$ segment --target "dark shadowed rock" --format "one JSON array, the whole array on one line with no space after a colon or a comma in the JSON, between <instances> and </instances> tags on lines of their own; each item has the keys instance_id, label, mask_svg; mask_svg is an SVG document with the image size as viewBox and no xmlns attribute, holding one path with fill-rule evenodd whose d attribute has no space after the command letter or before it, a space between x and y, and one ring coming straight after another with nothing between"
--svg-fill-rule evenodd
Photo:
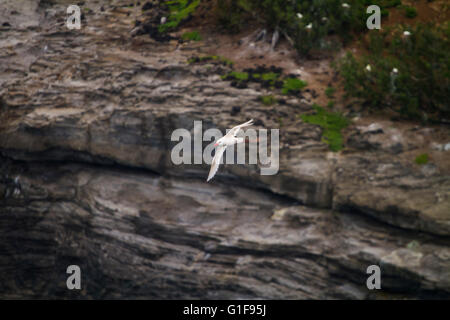
<instances>
[{"instance_id":1,"label":"dark shadowed rock","mask_svg":"<svg viewBox=\"0 0 450 320\"><path fill-rule=\"evenodd\" d=\"M382 265L384 293L399 293L406 297L449 297L449 265L450 253L447 241L434 244L430 236L414 234L376 223L354 214L332 212L293 205L292 201L237 186L231 190L224 184L209 185L197 180L167 179L146 171L75 164L46 164L29 162L4 166L2 170L12 177L20 175L21 192L1 198L3 219L0 229L1 296L9 298L21 297L112 298L232 298L236 299L271 298L376 298L377 294L366 289L366 267L373 264ZM76 294L67 290L65 269L71 264L79 264L83 273L83 290ZM11 184L2 179L1 188L12 188Z\"/></svg>"}]
</instances>

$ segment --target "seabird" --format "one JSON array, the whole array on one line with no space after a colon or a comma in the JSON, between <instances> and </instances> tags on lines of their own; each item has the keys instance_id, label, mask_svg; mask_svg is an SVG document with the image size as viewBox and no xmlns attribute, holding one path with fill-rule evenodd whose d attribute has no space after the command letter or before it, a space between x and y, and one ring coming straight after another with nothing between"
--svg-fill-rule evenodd
<instances>
[{"instance_id":1,"label":"seabird","mask_svg":"<svg viewBox=\"0 0 450 320\"><path fill-rule=\"evenodd\" d=\"M253 124L253 118L247 122L234 127L224 136L216 141L214 145L216 148L215 154L211 164L211 166L207 180L207 182L211 180L214 176L219 168L222 157L224 152L227 147L235 144L244 142L244 138L236 138L237 134L241 129L241 128L249 126Z\"/></svg>"}]
</instances>

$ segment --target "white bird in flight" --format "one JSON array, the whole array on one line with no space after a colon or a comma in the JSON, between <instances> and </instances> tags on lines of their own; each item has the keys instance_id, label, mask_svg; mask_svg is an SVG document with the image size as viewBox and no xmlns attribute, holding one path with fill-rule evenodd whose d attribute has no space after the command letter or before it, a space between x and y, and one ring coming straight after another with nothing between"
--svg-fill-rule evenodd
<instances>
[{"instance_id":1,"label":"white bird in flight","mask_svg":"<svg viewBox=\"0 0 450 320\"><path fill-rule=\"evenodd\" d=\"M244 142L244 138L238 138L236 137L238 133L241 128L249 126L253 124L253 118L247 122L234 127L224 136L216 141L214 145L216 147L216 151L214 157L212 161L211 166L207 180L207 182L213 178L217 171L219 167L224 152L227 147L235 144Z\"/></svg>"}]
</instances>

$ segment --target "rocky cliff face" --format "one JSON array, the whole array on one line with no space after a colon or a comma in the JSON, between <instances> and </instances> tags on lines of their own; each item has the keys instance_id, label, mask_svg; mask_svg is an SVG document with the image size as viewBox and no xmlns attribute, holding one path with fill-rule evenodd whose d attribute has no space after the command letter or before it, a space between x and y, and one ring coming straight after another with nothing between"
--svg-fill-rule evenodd
<instances>
[{"instance_id":1,"label":"rocky cliff face","mask_svg":"<svg viewBox=\"0 0 450 320\"><path fill-rule=\"evenodd\" d=\"M202 53L202 45L157 42L144 35L131 37L134 11L119 1L112 3L99 1L84 16L82 29L69 31L65 26L65 2L27 1L21 5L28 18L14 12L14 6L1 6L1 18L6 21L0 34L0 149L1 153L0 206L0 296L10 298L48 297L67 298L383 298L450 298L450 178L447 151L435 150L432 157L442 161L419 168L408 160L412 151L428 145L430 131L442 129L404 126L400 129L386 120L375 126L351 126L347 131L347 149L332 154L321 140L321 128L304 122L294 115L312 110L310 104L293 97L274 107L263 106L258 97L266 91L257 87L238 89L221 80L219 74L226 67L217 63L190 65L185 62L191 55ZM280 128L279 117L284 117L280 133L280 172L273 176L260 176L257 166L225 165L211 183L205 183L208 165L173 165L170 159L171 133L178 128L193 130L193 120L203 120L204 129L215 127L225 129L252 118L258 119L256 128ZM82 272L82 291L73 292L66 289L66 267L72 264L80 265ZM369 291L366 286L366 267L376 264L382 269L382 291Z\"/></svg>"}]
</instances>

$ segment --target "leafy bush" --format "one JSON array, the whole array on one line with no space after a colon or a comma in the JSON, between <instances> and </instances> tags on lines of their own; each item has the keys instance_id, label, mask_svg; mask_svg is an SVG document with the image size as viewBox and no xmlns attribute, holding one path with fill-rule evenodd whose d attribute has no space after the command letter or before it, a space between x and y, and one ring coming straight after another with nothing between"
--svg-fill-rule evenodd
<instances>
[{"instance_id":1,"label":"leafy bush","mask_svg":"<svg viewBox=\"0 0 450 320\"><path fill-rule=\"evenodd\" d=\"M175 0L171 1L166 1L164 4L169 8L169 14L165 23L158 26L158 30L162 33L176 29L181 22L186 19L195 11L197 7L200 3L200 0Z\"/></svg>"},{"instance_id":2,"label":"leafy bush","mask_svg":"<svg viewBox=\"0 0 450 320\"><path fill-rule=\"evenodd\" d=\"M232 81L232 86L238 85L239 88L246 88L248 83L258 83L263 87L273 90L277 89L281 89L282 94L289 95L287 94L297 95L307 84L306 82L291 75L283 77L281 68L274 67L266 68L262 66L258 66L257 68L249 68L242 71L231 71L221 76L222 79Z\"/></svg>"},{"instance_id":3,"label":"leafy bush","mask_svg":"<svg viewBox=\"0 0 450 320\"><path fill-rule=\"evenodd\" d=\"M363 106L373 110L389 107L408 118L427 120L438 120L442 117L450 118L450 109L448 101L450 94L450 24L443 28L429 25L419 25L414 28L409 29L411 35L405 36L402 30L397 30L392 33L373 30L369 35L369 40L366 44L367 54L357 58L349 53L337 64L344 81L344 88L347 95L361 99Z\"/></svg>"},{"instance_id":4,"label":"leafy bush","mask_svg":"<svg viewBox=\"0 0 450 320\"><path fill-rule=\"evenodd\" d=\"M342 136L341 131L349 125L349 120L341 114L337 112L328 112L323 108L317 105L313 105L314 109L316 110L316 114L308 115L301 115L301 118L304 122L319 125L323 130L322 136L323 136L322 140L329 145L330 150L335 152L341 150L343 146L343 140Z\"/></svg>"},{"instance_id":5,"label":"leafy bush","mask_svg":"<svg viewBox=\"0 0 450 320\"><path fill-rule=\"evenodd\" d=\"M261 74L261 79L265 81L268 81L272 83L278 79L280 75L279 73L269 72L267 73L265 73Z\"/></svg>"},{"instance_id":6,"label":"leafy bush","mask_svg":"<svg viewBox=\"0 0 450 320\"><path fill-rule=\"evenodd\" d=\"M232 33L236 33L242 29L246 21L247 20L243 19L244 13L240 6L239 1L233 0L218 0L217 5L214 11L218 24L224 27L228 32Z\"/></svg>"},{"instance_id":7,"label":"leafy bush","mask_svg":"<svg viewBox=\"0 0 450 320\"><path fill-rule=\"evenodd\" d=\"M325 95L329 98L333 97L333 96L335 92L335 88L331 87L327 87L325 90Z\"/></svg>"},{"instance_id":8,"label":"leafy bush","mask_svg":"<svg viewBox=\"0 0 450 320\"><path fill-rule=\"evenodd\" d=\"M326 36L336 34L340 35L341 39L345 42L351 39L353 33L366 30L365 22L368 16L366 13L367 3L372 4L373 1L393 6L399 0L348 0L346 5L340 0L218 0L217 13L219 23L228 30L240 31L250 20L266 27L271 31L278 29L282 35L288 38L301 55L307 55L311 49L322 49L336 47ZM301 13L301 19L297 14Z\"/></svg>"},{"instance_id":9,"label":"leafy bush","mask_svg":"<svg viewBox=\"0 0 450 320\"><path fill-rule=\"evenodd\" d=\"M424 153L419 155L415 158L415 162L420 165L422 165L428 163L428 154Z\"/></svg>"},{"instance_id":10,"label":"leafy bush","mask_svg":"<svg viewBox=\"0 0 450 320\"><path fill-rule=\"evenodd\" d=\"M234 79L242 81L248 80L249 76L250 75L246 72L244 72L232 71L226 75L222 76L222 79L227 80L227 79L231 80Z\"/></svg>"},{"instance_id":11,"label":"leafy bush","mask_svg":"<svg viewBox=\"0 0 450 320\"><path fill-rule=\"evenodd\" d=\"M282 93L284 94L295 93L299 91L304 88L307 84L306 82L297 78L288 78L284 80L282 89Z\"/></svg>"},{"instance_id":12,"label":"leafy bush","mask_svg":"<svg viewBox=\"0 0 450 320\"><path fill-rule=\"evenodd\" d=\"M269 106L275 104L277 102L276 98L272 95L267 95L265 96L261 96L261 101L264 105Z\"/></svg>"},{"instance_id":13,"label":"leafy bush","mask_svg":"<svg viewBox=\"0 0 450 320\"><path fill-rule=\"evenodd\" d=\"M417 12L416 8L412 7L405 7L405 16L408 18L413 18L417 16Z\"/></svg>"},{"instance_id":14,"label":"leafy bush","mask_svg":"<svg viewBox=\"0 0 450 320\"><path fill-rule=\"evenodd\" d=\"M329 109L333 109L334 105L334 101L329 101L327 105L328 110Z\"/></svg>"},{"instance_id":15,"label":"leafy bush","mask_svg":"<svg viewBox=\"0 0 450 320\"><path fill-rule=\"evenodd\" d=\"M233 66L234 62L229 59L226 58L221 56L211 55L207 55L209 56L200 56L202 57L195 56L187 60L189 61L186 61L190 64L197 63L212 62L216 62L230 67Z\"/></svg>"},{"instance_id":16,"label":"leafy bush","mask_svg":"<svg viewBox=\"0 0 450 320\"><path fill-rule=\"evenodd\" d=\"M365 4L366 6L373 5L371 4L377 5L381 8L389 8L398 6L402 4L401 0L365 0Z\"/></svg>"},{"instance_id":17,"label":"leafy bush","mask_svg":"<svg viewBox=\"0 0 450 320\"><path fill-rule=\"evenodd\" d=\"M183 33L181 37L183 40L198 41L202 40L202 38L198 31L193 31L191 32L187 32Z\"/></svg>"}]
</instances>

